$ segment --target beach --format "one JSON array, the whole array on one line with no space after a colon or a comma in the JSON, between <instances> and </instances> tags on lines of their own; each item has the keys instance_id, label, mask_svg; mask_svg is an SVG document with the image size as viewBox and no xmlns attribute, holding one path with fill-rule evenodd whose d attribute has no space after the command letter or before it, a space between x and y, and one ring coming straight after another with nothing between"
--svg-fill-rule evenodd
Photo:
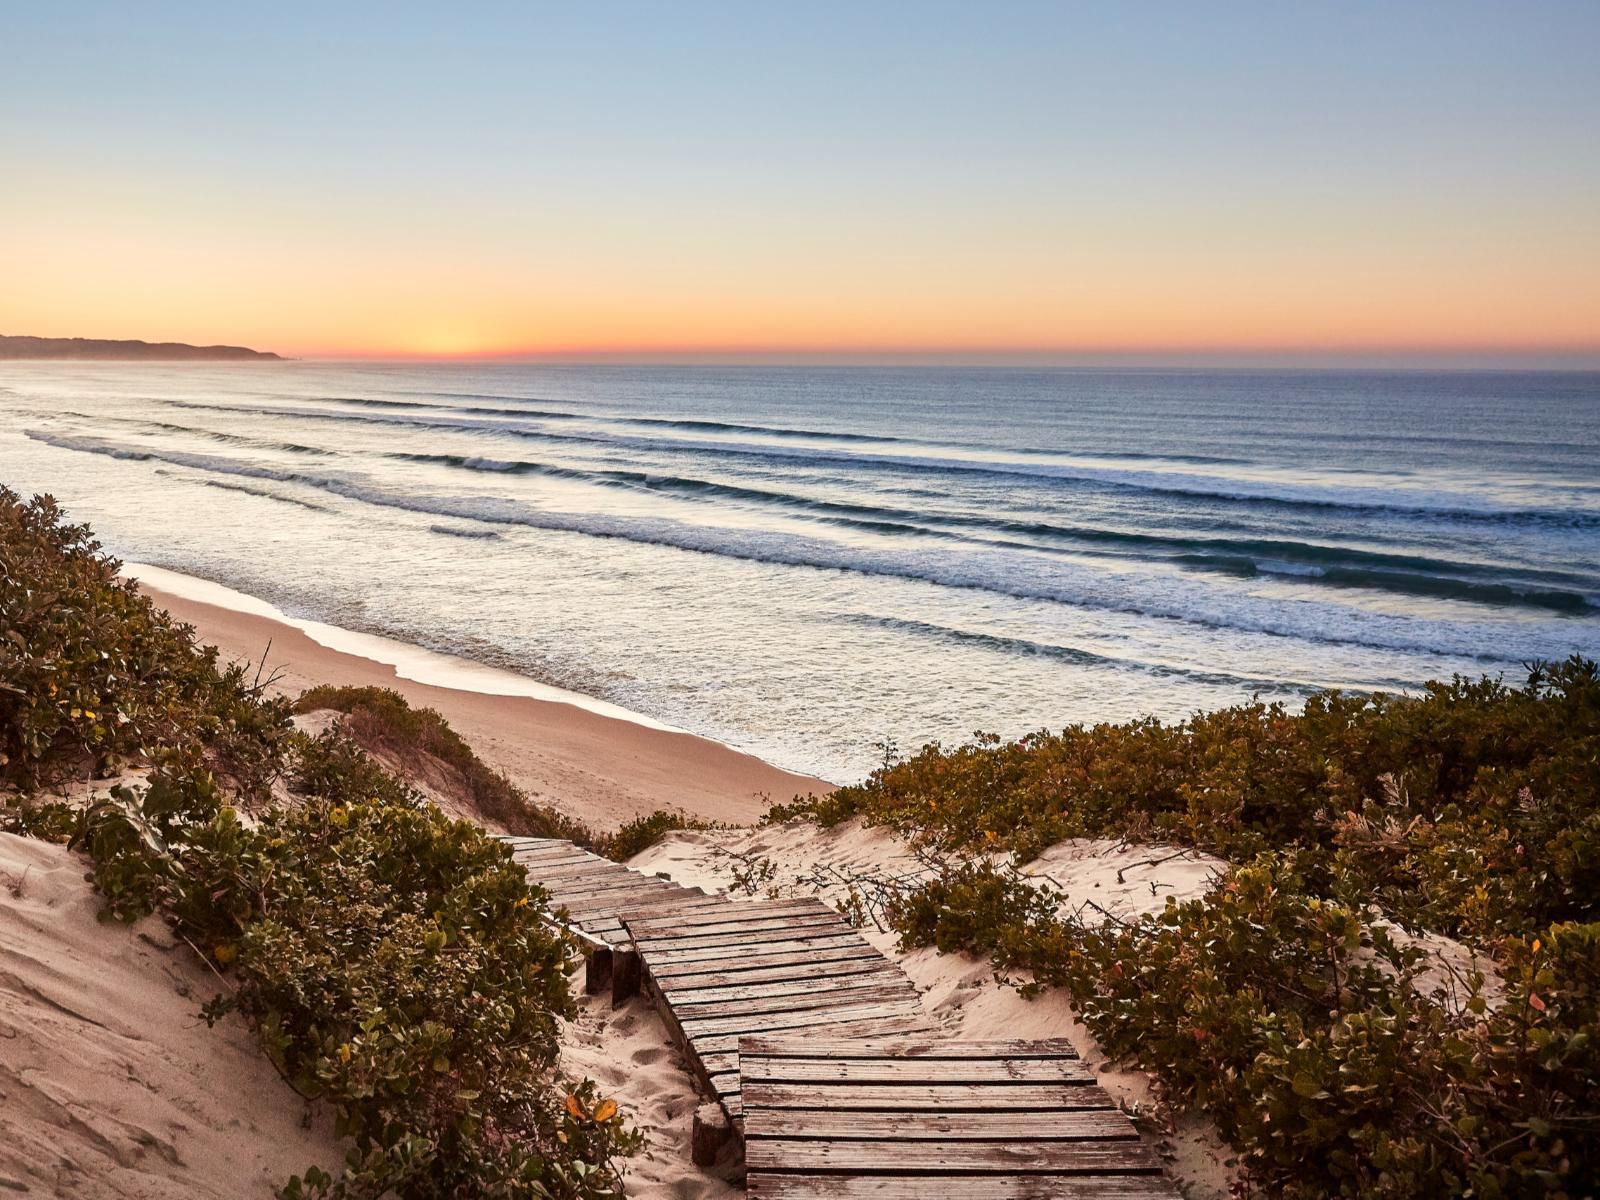
<instances>
[{"instance_id":1,"label":"beach","mask_svg":"<svg viewBox=\"0 0 1600 1200\"><path fill-rule=\"evenodd\" d=\"M586 710L575 704L434 685L403 677L395 666L322 645L297 627L268 617L187 598L140 583L154 602L194 628L199 642L217 646L223 660L262 664L275 692L292 697L317 684L385 687L399 691L413 707L435 708L487 763L505 773L534 799L600 829L610 829L661 808L678 810L704 820L742 824L757 821L770 805L800 794L832 790L832 783L779 769L753 756L708 739Z\"/></svg>"}]
</instances>

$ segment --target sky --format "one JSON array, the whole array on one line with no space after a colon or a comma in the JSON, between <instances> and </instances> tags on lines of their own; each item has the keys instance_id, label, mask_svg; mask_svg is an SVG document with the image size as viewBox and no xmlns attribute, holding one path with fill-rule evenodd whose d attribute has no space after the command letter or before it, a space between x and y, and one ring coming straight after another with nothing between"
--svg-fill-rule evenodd
<instances>
[{"instance_id":1,"label":"sky","mask_svg":"<svg viewBox=\"0 0 1600 1200\"><path fill-rule=\"evenodd\" d=\"M0 0L0 333L239 343L304 357L492 356L1167 362L1412 362L1449 365L1600 366L1600 2L1286 3L830 3L110 4Z\"/></svg>"}]
</instances>

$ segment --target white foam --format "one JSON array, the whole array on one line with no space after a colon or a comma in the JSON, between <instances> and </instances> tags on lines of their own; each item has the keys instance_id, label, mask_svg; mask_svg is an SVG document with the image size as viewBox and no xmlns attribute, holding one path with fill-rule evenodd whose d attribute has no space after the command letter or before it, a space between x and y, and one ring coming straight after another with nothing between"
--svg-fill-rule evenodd
<instances>
[{"instance_id":1,"label":"white foam","mask_svg":"<svg viewBox=\"0 0 1600 1200\"><path fill-rule=\"evenodd\" d=\"M687 731L591 696L549 685L517 673L424 649L398 640L290 616L271 603L218 583L148 564L123 563L122 574L174 596L276 621L302 631L323 647L393 666L401 678L428 685L498 696L517 696L570 705L600 715L657 730L682 733Z\"/></svg>"}]
</instances>

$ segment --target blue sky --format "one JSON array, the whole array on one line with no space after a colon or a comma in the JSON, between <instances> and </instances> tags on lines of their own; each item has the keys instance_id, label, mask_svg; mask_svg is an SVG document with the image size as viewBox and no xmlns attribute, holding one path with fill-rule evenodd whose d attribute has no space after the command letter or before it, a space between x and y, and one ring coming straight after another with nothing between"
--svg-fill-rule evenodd
<instances>
[{"instance_id":1,"label":"blue sky","mask_svg":"<svg viewBox=\"0 0 1600 1200\"><path fill-rule=\"evenodd\" d=\"M250 340L311 352L679 351L1101 353L1490 353L1572 360L1600 347L1600 11L1597 3L636 5L24 5L5 2L0 144L10 179L0 199L1 243L19 282L0 301L0 330Z\"/></svg>"}]
</instances>

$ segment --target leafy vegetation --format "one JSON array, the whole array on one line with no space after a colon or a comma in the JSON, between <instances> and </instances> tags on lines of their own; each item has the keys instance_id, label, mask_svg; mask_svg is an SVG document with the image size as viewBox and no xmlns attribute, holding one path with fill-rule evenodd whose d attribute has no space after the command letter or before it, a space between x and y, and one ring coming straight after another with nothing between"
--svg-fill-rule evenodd
<instances>
[{"instance_id":1,"label":"leafy vegetation","mask_svg":"<svg viewBox=\"0 0 1600 1200\"><path fill-rule=\"evenodd\" d=\"M886 910L906 943L983 954L1028 992L1063 987L1106 1050L1148 1069L1173 1104L1205 1112L1240 1154L1252 1186L1282 1196L1582 1196L1600 1193L1600 681L1592 662L1534 667L1523 687L1457 679L1412 697L1317 695L1297 714L1276 705L1246 704L1169 726L1153 721L1083 727L1006 742L989 736L953 750L933 745L905 761L892 758L864 784L773 811L833 823L853 815L898 829L942 864L932 879L893 895ZM1010 851L1016 862L1073 835L1170 842L1204 848L1236 863L1209 895L1133 921L1086 919L984 851ZM1421 953L1388 922L1465 939L1489 955L1498 987L1473 974L1454 980L1454 997L1423 985Z\"/></svg>"},{"instance_id":2,"label":"leafy vegetation","mask_svg":"<svg viewBox=\"0 0 1600 1200\"><path fill-rule=\"evenodd\" d=\"M482 816L500 823L509 833L522 836L563 838L622 862L657 842L670 830L714 828L713 824L667 810L659 810L626 823L612 833L601 833L551 807L534 803L511 779L487 766L435 709L413 709L403 695L387 688L320 685L306 690L293 705L298 714L330 709L344 714L341 730L362 747L419 774L427 774L430 760L455 774L459 790ZM340 763L339 774L362 769L352 763Z\"/></svg>"},{"instance_id":3,"label":"leafy vegetation","mask_svg":"<svg viewBox=\"0 0 1600 1200\"><path fill-rule=\"evenodd\" d=\"M297 714L329 709L346 714L343 723L345 732L368 750L388 756L412 769L422 768L424 754L458 775L461 788L481 815L502 825L509 833L522 836L567 838L581 845L591 846L597 838L587 826L553 809L533 802L509 778L486 765L438 712L430 708L413 709L405 697L390 688L318 685L304 692L293 705Z\"/></svg>"},{"instance_id":4,"label":"leafy vegetation","mask_svg":"<svg viewBox=\"0 0 1600 1200\"><path fill-rule=\"evenodd\" d=\"M665 810L657 810L624 824L614 832L600 839L595 848L599 852L617 862L624 862L659 842L669 832L680 830L707 830L719 827L714 823Z\"/></svg>"},{"instance_id":5,"label":"leafy vegetation","mask_svg":"<svg viewBox=\"0 0 1600 1200\"><path fill-rule=\"evenodd\" d=\"M14 492L0 486L0 783L33 789L88 770L104 775L125 761L202 756L248 800L263 798L277 769L287 733L283 704L265 699L241 666L218 667L214 648L196 648L191 630L158 613L130 582L118 578L119 564L102 554L87 525L67 524L53 499L41 496L26 504Z\"/></svg>"},{"instance_id":6,"label":"leafy vegetation","mask_svg":"<svg viewBox=\"0 0 1600 1200\"><path fill-rule=\"evenodd\" d=\"M1533 669L1521 688L1490 680L1431 683L1419 697L1324 693L1308 700L1302 713L1259 702L1205 713L1171 726L1154 720L1075 727L1007 742L986 734L957 749L931 745L906 761L890 760L863 784L773 810L773 817L805 815L830 825L855 814L940 849L1010 850L1025 861L1065 837L1104 836L1190 845L1242 863L1267 850L1303 850L1309 883L1324 890L1341 880L1403 923L1478 940L1531 931L1556 921L1600 918L1600 680L1594 663L1577 659Z\"/></svg>"},{"instance_id":7,"label":"leafy vegetation","mask_svg":"<svg viewBox=\"0 0 1600 1200\"><path fill-rule=\"evenodd\" d=\"M330 1103L353 1149L339 1179L313 1168L284 1186L283 1197L545 1196L585 1200L622 1194L616 1159L641 1145L610 1100L559 1075L558 1021L574 1011L565 976L570 945L540 920L544 900L499 841L431 807L338 730L313 740L292 732L287 704L268 697L125 583L84 527L67 525L48 497L28 503L0 490L0 712L5 746L0 779L18 789L0 808L0 829L66 839L87 851L109 915L126 921L157 912L215 968L229 988L203 1009L212 1022L237 1009L251 1021L270 1060L301 1095ZM146 776L83 808L39 800L35 788L119 766L143 768ZM282 776L295 794L293 803L269 804L271 783ZM239 815L244 799L257 806L254 822Z\"/></svg>"}]
</instances>

